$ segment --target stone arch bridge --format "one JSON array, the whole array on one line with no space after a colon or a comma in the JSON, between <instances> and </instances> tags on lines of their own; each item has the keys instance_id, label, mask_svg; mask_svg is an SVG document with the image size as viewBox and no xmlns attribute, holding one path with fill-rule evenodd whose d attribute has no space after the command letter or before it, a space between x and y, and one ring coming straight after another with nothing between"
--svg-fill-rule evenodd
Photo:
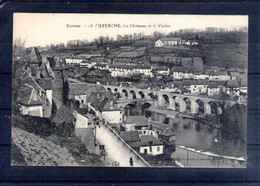
<instances>
[{"instance_id":1,"label":"stone arch bridge","mask_svg":"<svg viewBox=\"0 0 260 186\"><path fill-rule=\"evenodd\" d=\"M220 100L212 98L195 95L189 95L174 93L166 91L160 90L142 89L134 87L128 87L109 85L102 85L105 89L114 93L119 93L121 96L121 100L118 102L122 102L121 104L133 101L133 100L137 100L150 103L153 107L162 107L177 111L182 113L185 112L189 112L193 114L199 113L203 113L205 115L215 113L221 113L222 111L220 107L220 103L228 105L233 105L237 103L244 104L244 103L237 102L226 100Z\"/></svg>"}]
</instances>

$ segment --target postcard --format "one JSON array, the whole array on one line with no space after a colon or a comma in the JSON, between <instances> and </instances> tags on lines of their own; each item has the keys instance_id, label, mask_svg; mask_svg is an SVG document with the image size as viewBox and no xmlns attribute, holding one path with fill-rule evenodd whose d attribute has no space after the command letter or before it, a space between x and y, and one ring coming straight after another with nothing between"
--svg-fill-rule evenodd
<instances>
[{"instance_id":1,"label":"postcard","mask_svg":"<svg viewBox=\"0 0 260 186\"><path fill-rule=\"evenodd\" d=\"M146 14L84 14L62 13L13 13L13 78L12 101L12 139L11 166L87 166L110 167L157 167L180 168L192 167L223 168L246 168L247 156L246 148L247 140L247 97L248 41L248 15L208 15Z\"/></svg>"}]
</instances>

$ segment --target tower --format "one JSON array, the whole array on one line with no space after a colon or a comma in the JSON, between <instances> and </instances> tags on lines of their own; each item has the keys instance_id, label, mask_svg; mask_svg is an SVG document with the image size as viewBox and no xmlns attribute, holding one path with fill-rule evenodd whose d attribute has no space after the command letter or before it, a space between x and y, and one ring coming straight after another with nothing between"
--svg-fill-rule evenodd
<instances>
[{"instance_id":1,"label":"tower","mask_svg":"<svg viewBox=\"0 0 260 186\"><path fill-rule=\"evenodd\" d=\"M39 78L40 71L40 67L42 64L42 58L39 51L38 51L37 47L33 47L31 53L29 55L29 63L31 76L38 78Z\"/></svg>"},{"instance_id":2,"label":"tower","mask_svg":"<svg viewBox=\"0 0 260 186\"><path fill-rule=\"evenodd\" d=\"M60 64L59 61L55 61L55 65L52 69L54 78L52 80L52 94L53 100L57 107L58 109L63 104L64 100L63 101L64 95L64 83L63 68Z\"/></svg>"}]
</instances>

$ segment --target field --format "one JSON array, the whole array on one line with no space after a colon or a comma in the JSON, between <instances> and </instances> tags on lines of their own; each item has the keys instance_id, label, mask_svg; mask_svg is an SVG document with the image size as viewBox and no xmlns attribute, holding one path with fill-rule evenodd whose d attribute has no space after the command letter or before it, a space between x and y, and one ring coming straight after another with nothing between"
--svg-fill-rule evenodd
<instances>
[{"instance_id":1,"label":"field","mask_svg":"<svg viewBox=\"0 0 260 186\"><path fill-rule=\"evenodd\" d=\"M201 56L203 56L204 60L204 64L208 66L218 66L228 68L234 67L235 68L241 68L246 69L247 67L247 62L248 54L247 50L248 50L247 44L226 43L221 43L223 44L203 44L202 48L201 49Z\"/></svg>"}]
</instances>

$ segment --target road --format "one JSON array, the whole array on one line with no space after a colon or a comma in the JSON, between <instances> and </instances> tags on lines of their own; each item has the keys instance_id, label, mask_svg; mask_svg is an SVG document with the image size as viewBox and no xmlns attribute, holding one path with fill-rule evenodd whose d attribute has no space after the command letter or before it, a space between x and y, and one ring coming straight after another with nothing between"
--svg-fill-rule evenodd
<instances>
[{"instance_id":1,"label":"road","mask_svg":"<svg viewBox=\"0 0 260 186\"><path fill-rule=\"evenodd\" d=\"M101 128L97 127L96 136L97 140L100 144L105 145L105 147L107 154L106 158L111 164L113 161L117 161L121 164L118 165L125 167L129 167L130 165L129 161L131 156L133 158L134 166L135 167L143 167L147 166L145 165L139 161L140 163L137 162L137 157L132 155L130 155L129 150L126 149L123 144L118 141L117 137L115 137L115 134L114 134L108 130L105 126L101 125Z\"/></svg>"}]
</instances>

